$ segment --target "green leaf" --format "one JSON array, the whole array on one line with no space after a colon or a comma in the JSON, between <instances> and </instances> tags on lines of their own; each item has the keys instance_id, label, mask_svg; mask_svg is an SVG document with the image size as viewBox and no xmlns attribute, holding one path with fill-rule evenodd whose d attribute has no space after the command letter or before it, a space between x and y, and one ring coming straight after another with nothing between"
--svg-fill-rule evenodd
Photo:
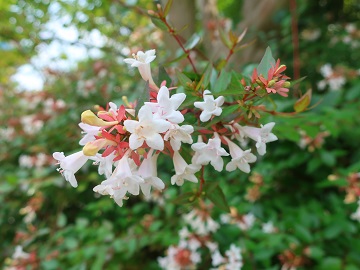
<instances>
[{"instance_id":1,"label":"green leaf","mask_svg":"<svg viewBox=\"0 0 360 270\"><path fill-rule=\"evenodd\" d=\"M167 31L168 31L168 28L164 22L157 18L153 17L151 17L151 20L154 24L156 26L162 30Z\"/></svg>"},{"instance_id":2,"label":"green leaf","mask_svg":"<svg viewBox=\"0 0 360 270\"><path fill-rule=\"evenodd\" d=\"M197 198L195 193L193 192L186 192L180 195L172 201L172 203L177 204L184 204L193 203Z\"/></svg>"},{"instance_id":3,"label":"green leaf","mask_svg":"<svg viewBox=\"0 0 360 270\"><path fill-rule=\"evenodd\" d=\"M200 41L201 40L201 36L195 33L195 35L194 33L186 43L184 46L186 50L190 50L194 48Z\"/></svg>"},{"instance_id":4,"label":"green leaf","mask_svg":"<svg viewBox=\"0 0 360 270\"><path fill-rule=\"evenodd\" d=\"M314 246L310 246L309 249L309 257L314 259L319 260L324 256L324 252L320 247Z\"/></svg>"},{"instance_id":5,"label":"green leaf","mask_svg":"<svg viewBox=\"0 0 360 270\"><path fill-rule=\"evenodd\" d=\"M267 76L268 72L269 69L273 66L275 66L276 62L272 55L272 53L270 47L267 47L267 48L263 57L260 63L257 68L257 71L259 75L261 74L265 77Z\"/></svg>"},{"instance_id":6,"label":"green leaf","mask_svg":"<svg viewBox=\"0 0 360 270\"><path fill-rule=\"evenodd\" d=\"M168 0L165 6L164 11L164 16L167 16L169 12L173 2L173 0Z\"/></svg>"},{"instance_id":7,"label":"green leaf","mask_svg":"<svg viewBox=\"0 0 360 270\"><path fill-rule=\"evenodd\" d=\"M224 71L222 71L220 75L220 76L215 83L215 84L212 90L213 93L220 93L220 95L222 91L226 90L231 81L231 73Z\"/></svg>"},{"instance_id":8,"label":"green leaf","mask_svg":"<svg viewBox=\"0 0 360 270\"><path fill-rule=\"evenodd\" d=\"M159 69L158 77L158 81L157 82L159 86L165 79L167 87L168 86L171 85L172 80L171 79L167 73L164 67L162 66L160 66Z\"/></svg>"},{"instance_id":9,"label":"green leaf","mask_svg":"<svg viewBox=\"0 0 360 270\"><path fill-rule=\"evenodd\" d=\"M184 86L185 90L186 89L190 87L187 85L192 83L192 80L190 79L184 74L178 70L176 70L176 75L181 85Z\"/></svg>"},{"instance_id":10,"label":"green leaf","mask_svg":"<svg viewBox=\"0 0 360 270\"><path fill-rule=\"evenodd\" d=\"M328 257L323 260L320 265L319 270L338 270L342 269L342 262L340 258L332 257Z\"/></svg>"},{"instance_id":11,"label":"green leaf","mask_svg":"<svg viewBox=\"0 0 360 270\"><path fill-rule=\"evenodd\" d=\"M211 76L213 67L212 66L211 64L208 64L198 84L197 85L195 90L199 90L201 86L204 90L207 87L210 81Z\"/></svg>"},{"instance_id":12,"label":"green leaf","mask_svg":"<svg viewBox=\"0 0 360 270\"><path fill-rule=\"evenodd\" d=\"M137 117L139 109L145 104L143 103L150 100L150 95L149 82L147 81L145 86L142 92L140 93L139 98L137 101L137 104L135 108L135 114Z\"/></svg>"},{"instance_id":13,"label":"green leaf","mask_svg":"<svg viewBox=\"0 0 360 270\"><path fill-rule=\"evenodd\" d=\"M310 243L313 239L312 235L307 228L302 225L298 224L297 223L294 227L295 231L295 235L302 241L308 243Z\"/></svg>"},{"instance_id":14,"label":"green leaf","mask_svg":"<svg viewBox=\"0 0 360 270\"><path fill-rule=\"evenodd\" d=\"M213 188L211 192L206 193L206 197L212 202L213 202L215 206L224 211L229 212L230 212L230 209L227 202L224 194L221 188L218 185L214 188Z\"/></svg>"},{"instance_id":15,"label":"green leaf","mask_svg":"<svg viewBox=\"0 0 360 270\"><path fill-rule=\"evenodd\" d=\"M298 99L294 105L294 109L296 112L300 112L305 111L308 107L311 101L312 94L312 90L310 89L299 99Z\"/></svg>"}]
</instances>

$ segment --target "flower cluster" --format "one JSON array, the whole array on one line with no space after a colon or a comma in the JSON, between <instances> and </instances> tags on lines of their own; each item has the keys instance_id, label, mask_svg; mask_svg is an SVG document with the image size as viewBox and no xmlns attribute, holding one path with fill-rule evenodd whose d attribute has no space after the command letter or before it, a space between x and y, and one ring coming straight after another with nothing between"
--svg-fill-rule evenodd
<instances>
[{"instance_id":1,"label":"flower cluster","mask_svg":"<svg viewBox=\"0 0 360 270\"><path fill-rule=\"evenodd\" d=\"M216 99L209 89L199 90L199 94L203 99L194 101L193 106L186 106L182 105L188 96L184 93L173 93L174 88L168 88L164 82L157 86L152 77L150 64L156 57L154 49L144 52L140 51L130 59L124 59L125 62L138 69L143 79L148 82L148 88L149 99L142 104L132 105L125 99L124 104L120 105L110 102L106 108L101 108L96 114L89 110L82 112L80 126L84 135L79 144L83 146L82 150L67 156L60 152L56 152L52 155L60 165L59 170L65 178L74 188L78 186L75 173L90 159L98 168L99 175L104 175L106 179L92 189L97 193L111 196L119 206L123 206L123 199L128 199L128 195L137 195L141 193L149 199L151 188L160 191L165 188L165 182L157 176L157 161L160 153L171 157L174 165L174 174L171 178L171 184L181 186L186 180L197 184L199 178L203 181L203 167L209 164L217 171L233 171L238 169L246 173L250 173L250 164L257 160L251 149L242 149L241 144L245 138L255 141L255 145L259 155L264 155L266 151L266 144L278 139L271 131L276 123L272 122L259 127L242 125L235 119L220 121L208 128L198 127L194 128L194 125L200 125L222 115L223 107L227 105L225 98L219 95ZM261 87L265 87L269 94L276 93L285 96L288 89L284 86L287 77L281 73L285 70L286 66L280 66L278 61L275 66L270 68L267 79L262 76L253 75L253 85L247 90L257 92ZM193 114L197 118L198 124L185 124L187 114ZM186 144L189 145L191 156L185 155L183 150ZM197 133L198 137L197 142L193 142L193 137ZM224 157L230 158L225 167L224 163Z\"/></svg>"}]
</instances>

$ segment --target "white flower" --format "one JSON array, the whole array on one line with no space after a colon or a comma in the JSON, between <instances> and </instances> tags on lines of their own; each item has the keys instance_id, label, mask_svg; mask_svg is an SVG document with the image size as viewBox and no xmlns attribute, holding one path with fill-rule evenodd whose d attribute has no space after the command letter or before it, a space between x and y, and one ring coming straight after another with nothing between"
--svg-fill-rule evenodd
<instances>
[{"instance_id":1,"label":"white flower","mask_svg":"<svg viewBox=\"0 0 360 270\"><path fill-rule=\"evenodd\" d=\"M111 175L113 171L113 159L115 158L115 154L113 153L105 157L98 153L96 156L89 158L93 160L94 160L94 165L98 165L98 171L99 175L103 175L104 174L106 178L109 178Z\"/></svg>"},{"instance_id":2,"label":"white flower","mask_svg":"<svg viewBox=\"0 0 360 270\"><path fill-rule=\"evenodd\" d=\"M175 175L171 177L171 182L173 186L175 183L179 186L183 185L185 179L186 180L196 183L198 182L198 180L194 174L200 170L201 166L190 164L190 165L186 163L186 162L179 153L178 151L175 151L173 157L173 161L175 169Z\"/></svg>"},{"instance_id":3,"label":"white flower","mask_svg":"<svg viewBox=\"0 0 360 270\"><path fill-rule=\"evenodd\" d=\"M263 223L262 226L262 231L265 233L270 234L275 232L276 231L274 226L272 222L270 221L266 223Z\"/></svg>"},{"instance_id":4,"label":"white flower","mask_svg":"<svg viewBox=\"0 0 360 270\"><path fill-rule=\"evenodd\" d=\"M249 213L243 216L241 221L237 222L237 226L238 225L240 229L245 230L246 230L250 229L253 225L255 221L255 216L251 213Z\"/></svg>"},{"instance_id":5,"label":"white flower","mask_svg":"<svg viewBox=\"0 0 360 270\"><path fill-rule=\"evenodd\" d=\"M84 136L79 142L80 145L84 145L89 142L93 141L97 138L94 137L99 134L100 127L94 126L87 124L81 122L81 123L78 124L81 129L83 130L82 133L85 134Z\"/></svg>"},{"instance_id":6,"label":"white flower","mask_svg":"<svg viewBox=\"0 0 360 270\"><path fill-rule=\"evenodd\" d=\"M232 160L227 164L226 169L228 171L233 171L237 168L246 173L250 173L250 165L247 163L252 163L256 161L256 156L252 154L250 149L243 151L239 146L232 142L226 137L222 137L228 142L229 149Z\"/></svg>"},{"instance_id":7,"label":"white flower","mask_svg":"<svg viewBox=\"0 0 360 270\"><path fill-rule=\"evenodd\" d=\"M355 220L359 222L360 222L360 199L358 202L358 206L357 210L353 213L351 215L351 219Z\"/></svg>"},{"instance_id":8,"label":"white flower","mask_svg":"<svg viewBox=\"0 0 360 270\"><path fill-rule=\"evenodd\" d=\"M136 55L134 54L133 53L133 58L130 58L124 59L124 62L131 65L131 67L137 67L141 76L145 81L149 81L149 84L157 88L158 89L156 85L153 80L151 73L150 64L156 57L154 48L153 50L149 50L144 53L143 51L138 51Z\"/></svg>"},{"instance_id":9,"label":"white flower","mask_svg":"<svg viewBox=\"0 0 360 270\"><path fill-rule=\"evenodd\" d=\"M261 128L252 127L246 126L242 127L244 126L237 125L238 128L245 133L246 136L253 140L257 142L256 144L257 150L260 155L264 155L266 152L266 143L270 142L275 141L278 139L271 131L276 123L272 122L271 122L265 125L261 125Z\"/></svg>"},{"instance_id":10,"label":"white flower","mask_svg":"<svg viewBox=\"0 0 360 270\"><path fill-rule=\"evenodd\" d=\"M196 164L203 165L207 165L210 161L210 163L214 168L214 169L218 171L222 171L223 167L223 160L220 156L226 156L230 155L225 151L225 149L221 147L221 141L217 134L218 133L215 133L215 137L213 139L209 139L208 143L206 144L202 142L198 142L194 144L191 146L194 151L196 151L197 155L196 160L195 158L193 162Z\"/></svg>"},{"instance_id":11,"label":"white flower","mask_svg":"<svg viewBox=\"0 0 360 270\"><path fill-rule=\"evenodd\" d=\"M157 163L156 165L157 159L159 154L152 155L152 152L149 152L147 158L143 160L141 165L139 167L137 174L143 178L144 182L139 184L141 185L140 186L141 190L146 197L150 197L150 192L152 186L158 190L163 190L165 187L165 185L161 179L157 177Z\"/></svg>"},{"instance_id":12,"label":"white flower","mask_svg":"<svg viewBox=\"0 0 360 270\"><path fill-rule=\"evenodd\" d=\"M219 251L220 250L217 250L211 254L212 262L212 266L217 266L223 264L225 262L225 258L223 257Z\"/></svg>"},{"instance_id":13,"label":"white flower","mask_svg":"<svg viewBox=\"0 0 360 270\"><path fill-rule=\"evenodd\" d=\"M162 137L159 133L166 132L169 128L171 124L165 120L161 119L154 119L151 108L145 105L140 108L138 115L139 121L133 120L125 120L124 123L125 128L131 133L129 140L129 145L132 150L134 150L142 146L145 141L148 146L156 150L164 150L164 142Z\"/></svg>"},{"instance_id":14,"label":"white flower","mask_svg":"<svg viewBox=\"0 0 360 270\"><path fill-rule=\"evenodd\" d=\"M193 133L194 129L191 125L186 125L180 126L176 124L172 124L171 126L164 136L164 140L166 141L170 140L170 144L173 150L175 151L179 151L181 146L182 142L190 144L194 143L193 142L193 140L190 134Z\"/></svg>"},{"instance_id":15,"label":"white flower","mask_svg":"<svg viewBox=\"0 0 360 270\"><path fill-rule=\"evenodd\" d=\"M78 185L74 174L84 165L89 158L89 157L84 155L82 150L66 157L65 156L63 152L54 152L52 157L58 161L59 161L60 166L59 170L60 172L65 178L73 187L77 187Z\"/></svg>"},{"instance_id":16,"label":"white flower","mask_svg":"<svg viewBox=\"0 0 360 270\"><path fill-rule=\"evenodd\" d=\"M12 257L14 260L21 259L28 259L30 256L30 254L23 251L23 250L22 246L19 245L15 247L15 250L12 256Z\"/></svg>"},{"instance_id":17,"label":"white flower","mask_svg":"<svg viewBox=\"0 0 360 270\"><path fill-rule=\"evenodd\" d=\"M231 244L230 249L225 252L225 254L230 262L241 261L242 259L241 253L241 249L233 244Z\"/></svg>"},{"instance_id":18,"label":"white flower","mask_svg":"<svg viewBox=\"0 0 360 270\"><path fill-rule=\"evenodd\" d=\"M184 100L185 100L186 96L184 93L173 94L171 97L168 89L166 86L162 86L159 91L157 97L157 102L145 102L145 104L151 106L152 110L156 117L167 120L173 123L180 123L184 121L184 117L181 112L177 110Z\"/></svg>"},{"instance_id":19,"label":"white flower","mask_svg":"<svg viewBox=\"0 0 360 270\"><path fill-rule=\"evenodd\" d=\"M218 116L222 114L222 108L219 106L222 106L225 100L223 96L220 96L216 99L214 99L213 95L209 95L212 93L208 90L205 90L203 94L204 101L202 102L196 102L195 101L194 106L202 110L202 112L200 115L200 120L203 122L209 121L212 115Z\"/></svg>"},{"instance_id":20,"label":"white flower","mask_svg":"<svg viewBox=\"0 0 360 270\"><path fill-rule=\"evenodd\" d=\"M103 195L110 195L120 207L123 205L122 200L126 198L127 191L133 195L139 195L140 188L140 184L145 181L139 176L133 174L130 167L126 154L119 162L113 173L109 179L103 181L100 185L96 186L93 190Z\"/></svg>"}]
</instances>

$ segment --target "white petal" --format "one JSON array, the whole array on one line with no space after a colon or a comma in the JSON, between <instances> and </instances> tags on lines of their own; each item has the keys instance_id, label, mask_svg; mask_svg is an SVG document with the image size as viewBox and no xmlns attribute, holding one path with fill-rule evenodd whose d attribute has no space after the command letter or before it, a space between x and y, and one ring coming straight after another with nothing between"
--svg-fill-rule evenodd
<instances>
[{"instance_id":1,"label":"white petal","mask_svg":"<svg viewBox=\"0 0 360 270\"><path fill-rule=\"evenodd\" d=\"M156 150L161 150L161 152L164 148L164 143L163 139L160 134L156 133L155 132L152 136L148 137L146 137L146 142L148 145L150 147Z\"/></svg>"}]
</instances>

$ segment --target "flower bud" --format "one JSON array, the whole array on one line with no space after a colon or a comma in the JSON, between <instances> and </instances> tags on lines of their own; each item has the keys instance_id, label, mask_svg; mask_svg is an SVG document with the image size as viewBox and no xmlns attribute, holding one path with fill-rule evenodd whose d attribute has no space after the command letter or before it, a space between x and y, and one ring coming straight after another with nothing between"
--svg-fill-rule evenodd
<instances>
[{"instance_id":1,"label":"flower bud","mask_svg":"<svg viewBox=\"0 0 360 270\"><path fill-rule=\"evenodd\" d=\"M88 110L85 110L81 115L81 121L86 124L88 124L92 126L110 126L118 124L118 121L107 122L97 117L92 111Z\"/></svg>"},{"instance_id":2,"label":"flower bud","mask_svg":"<svg viewBox=\"0 0 360 270\"><path fill-rule=\"evenodd\" d=\"M108 145L116 145L116 142L110 140L104 139L97 139L97 140L86 143L86 144L83 148L83 154L86 156L93 156L97 154L99 150L103 148Z\"/></svg>"},{"instance_id":3,"label":"flower bud","mask_svg":"<svg viewBox=\"0 0 360 270\"><path fill-rule=\"evenodd\" d=\"M283 83L282 87L287 88L289 88L291 85L291 83L287 81Z\"/></svg>"},{"instance_id":4,"label":"flower bud","mask_svg":"<svg viewBox=\"0 0 360 270\"><path fill-rule=\"evenodd\" d=\"M268 84L268 87L272 87L275 83L275 80L270 80Z\"/></svg>"}]
</instances>

